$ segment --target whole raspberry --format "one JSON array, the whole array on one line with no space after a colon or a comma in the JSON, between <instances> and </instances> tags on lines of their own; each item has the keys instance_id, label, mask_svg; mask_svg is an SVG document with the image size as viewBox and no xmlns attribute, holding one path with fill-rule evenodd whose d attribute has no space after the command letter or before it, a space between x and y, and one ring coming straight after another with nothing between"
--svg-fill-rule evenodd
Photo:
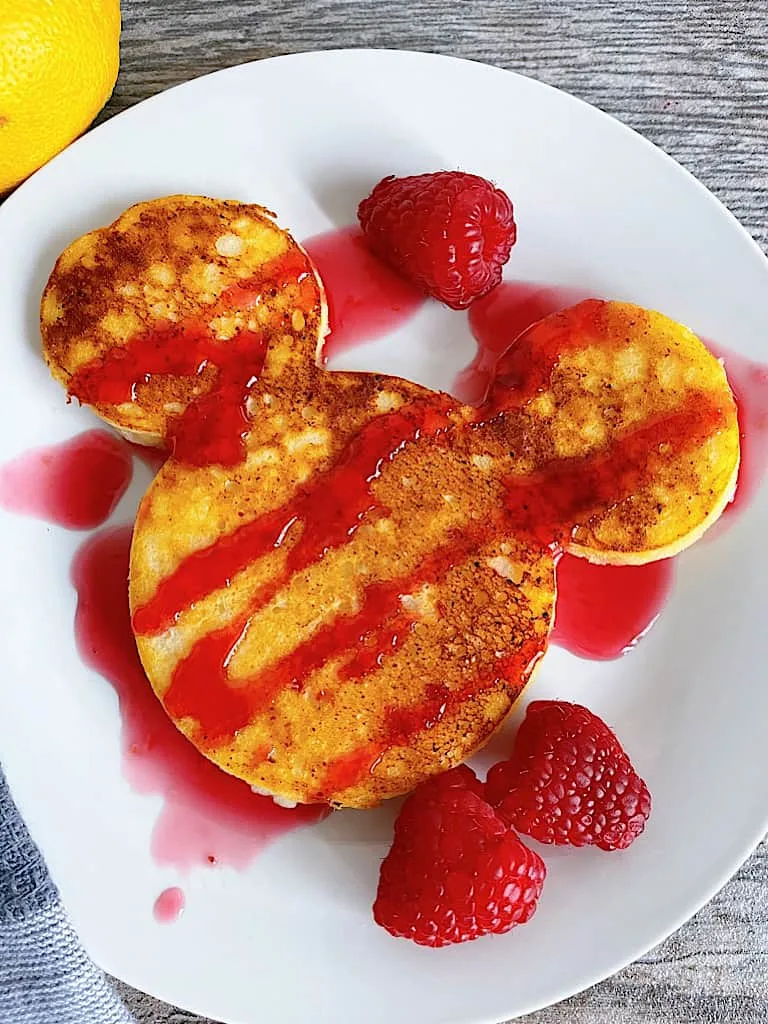
<instances>
[{"instance_id":1,"label":"whole raspberry","mask_svg":"<svg viewBox=\"0 0 768 1024\"><path fill-rule=\"evenodd\" d=\"M546 873L543 860L520 841L482 797L482 785L469 768L461 766L422 784L405 802L396 823L393 844L381 866L378 891L373 910L375 921L395 936L409 938L419 944L436 947L470 940L489 933L503 933L526 921L534 914Z\"/></svg>"},{"instance_id":2,"label":"whole raspberry","mask_svg":"<svg viewBox=\"0 0 768 1024\"><path fill-rule=\"evenodd\" d=\"M455 309L462 309L497 286L516 239L516 227L513 217L513 206L507 195L480 176L456 171L443 171L402 178L385 177L359 205L358 218L373 251L426 293Z\"/></svg>"},{"instance_id":3,"label":"whole raspberry","mask_svg":"<svg viewBox=\"0 0 768 1024\"><path fill-rule=\"evenodd\" d=\"M487 775L486 797L505 820L519 831L543 843L579 846L593 844L607 851L627 848L642 832L651 810L651 796L645 783L637 774L615 735L606 724L584 707L566 702L536 701L528 707L526 717L517 734L511 757L493 766Z\"/></svg>"}]
</instances>

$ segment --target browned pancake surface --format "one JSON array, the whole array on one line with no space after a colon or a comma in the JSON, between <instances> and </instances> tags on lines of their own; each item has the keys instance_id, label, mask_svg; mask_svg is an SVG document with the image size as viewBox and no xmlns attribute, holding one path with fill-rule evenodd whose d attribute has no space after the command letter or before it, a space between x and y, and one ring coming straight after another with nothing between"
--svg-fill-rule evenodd
<instances>
[{"instance_id":1,"label":"browned pancake surface","mask_svg":"<svg viewBox=\"0 0 768 1024\"><path fill-rule=\"evenodd\" d=\"M504 720L544 649L551 624L554 591L552 554L522 537L509 536L499 513L503 486L452 444L452 428L466 412L408 382L369 375L327 374L313 369L286 389L261 381L252 394L253 417L246 464L233 471L218 467L200 469L169 461L141 505L132 554L131 597L141 656L155 689L182 730L219 766L284 799L366 806L410 789L423 777L466 759ZM273 532L198 588L199 575L237 546L250 526L254 532L272 514ZM174 580L195 551L200 559L181 591L158 595L158 580Z\"/></svg>"},{"instance_id":2,"label":"browned pancake surface","mask_svg":"<svg viewBox=\"0 0 768 1024\"><path fill-rule=\"evenodd\" d=\"M737 408L722 365L688 328L659 313L627 303L589 300L546 318L526 332L501 360L494 410L504 410L497 417L485 412L477 433L509 464L507 506L520 527L534 528L540 537L555 536L562 546L593 561L622 564L646 562L673 555L690 545L717 519L734 494L741 457Z\"/></svg>"},{"instance_id":3,"label":"browned pancake surface","mask_svg":"<svg viewBox=\"0 0 768 1024\"><path fill-rule=\"evenodd\" d=\"M224 351L244 330L270 338L279 333L290 334L298 351L313 359L327 326L325 300L311 263L289 233L279 228L270 212L259 206L195 196L173 196L133 205L112 224L78 238L59 256L40 303L44 358L53 374L71 394L92 406L98 414L136 441L158 445L166 439L169 427L192 400L209 391L217 377L216 345ZM169 372L136 373L121 396L93 386L99 367L114 370L116 353L130 359L130 347L172 328L192 347L202 327L214 345L191 361L192 372L181 373L171 365ZM196 331L182 334L190 324Z\"/></svg>"}]
</instances>

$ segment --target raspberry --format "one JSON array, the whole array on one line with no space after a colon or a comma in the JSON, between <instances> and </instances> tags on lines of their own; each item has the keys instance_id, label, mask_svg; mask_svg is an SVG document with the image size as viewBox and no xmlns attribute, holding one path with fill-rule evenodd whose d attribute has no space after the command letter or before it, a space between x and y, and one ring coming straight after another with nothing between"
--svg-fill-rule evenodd
<instances>
[{"instance_id":1,"label":"raspberry","mask_svg":"<svg viewBox=\"0 0 768 1024\"><path fill-rule=\"evenodd\" d=\"M401 178L385 177L359 205L358 218L373 251L426 293L455 309L463 309L476 299L486 294L498 284L516 238L512 203L506 194L481 177L457 171L444 171Z\"/></svg>"},{"instance_id":2,"label":"raspberry","mask_svg":"<svg viewBox=\"0 0 768 1024\"><path fill-rule=\"evenodd\" d=\"M526 921L534 914L546 873L543 860L520 841L483 798L483 786L468 767L462 766L425 782L405 801L396 823L393 844L381 866L378 891L373 910L375 921L395 936L409 938L421 945L437 947L470 940L489 933L503 933Z\"/></svg>"},{"instance_id":3,"label":"raspberry","mask_svg":"<svg viewBox=\"0 0 768 1024\"><path fill-rule=\"evenodd\" d=\"M584 707L566 702L536 701L528 707L526 717L517 734L511 757L493 766L489 772L486 785L487 798L504 820L519 831L543 843L578 846L593 844L607 851L627 848L642 832L651 810L651 796L645 783L637 774L615 735L606 724Z\"/></svg>"}]
</instances>

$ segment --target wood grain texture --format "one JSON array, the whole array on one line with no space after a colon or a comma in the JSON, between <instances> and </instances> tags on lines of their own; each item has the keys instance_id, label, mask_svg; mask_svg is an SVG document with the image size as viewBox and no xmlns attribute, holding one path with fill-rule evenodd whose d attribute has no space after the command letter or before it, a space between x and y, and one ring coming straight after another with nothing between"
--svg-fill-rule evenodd
<instances>
[{"instance_id":1,"label":"wood grain texture","mask_svg":"<svg viewBox=\"0 0 768 1024\"><path fill-rule=\"evenodd\" d=\"M279 53L349 46L398 47L442 52L478 59L526 73L580 96L624 121L670 153L709 187L766 248L768 238L768 1L756 0L708 2L573 0L376 0L123 0L124 26L121 78L101 120L164 88L218 68ZM584 994L526 1018L526 1024L726 1024L763 1024L768 1018L768 847L764 843L732 882L684 928L632 966ZM121 993L141 1024L179 1024L201 1020L120 985Z\"/></svg>"}]
</instances>

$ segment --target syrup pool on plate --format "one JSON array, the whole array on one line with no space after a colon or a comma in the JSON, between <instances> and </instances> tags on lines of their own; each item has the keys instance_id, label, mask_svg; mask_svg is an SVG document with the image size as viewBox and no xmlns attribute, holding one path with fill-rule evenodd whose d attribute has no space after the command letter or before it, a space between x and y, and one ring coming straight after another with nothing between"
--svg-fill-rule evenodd
<instances>
[{"instance_id":1,"label":"syrup pool on plate","mask_svg":"<svg viewBox=\"0 0 768 1024\"><path fill-rule=\"evenodd\" d=\"M581 558L566 554L561 557L556 567L557 603L552 642L581 657L594 660L610 660L627 653L652 626L661 612L671 589L674 577L674 559L666 559L643 565L614 566L593 564Z\"/></svg>"},{"instance_id":2,"label":"syrup pool on plate","mask_svg":"<svg viewBox=\"0 0 768 1024\"><path fill-rule=\"evenodd\" d=\"M573 288L556 287L534 282L503 282L485 297L473 303L468 312L469 328L477 344L477 353L470 365L460 372L455 379L452 390L454 395L468 404L478 404L483 400L493 381L497 362L513 340L543 317L563 309L587 297L586 293Z\"/></svg>"},{"instance_id":3,"label":"syrup pool on plate","mask_svg":"<svg viewBox=\"0 0 768 1024\"><path fill-rule=\"evenodd\" d=\"M72 565L72 578L78 597L75 625L78 647L83 660L107 679L117 691L123 725L123 768L130 785L141 793L160 793L164 803L152 833L151 850L157 863L186 871L192 867L222 864L244 869L270 841L291 829L320 820L328 809L310 805L288 810L278 806L269 798L254 794L248 785L226 774L203 757L172 724L152 690L139 661L130 621L127 587L131 526L120 526L95 533L80 548Z\"/></svg>"},{"instance_id":4,"label":"syrup pool on plate","mask_svg":"<svg viewBox=\"0 0 768 1024\"><path fill-rule=\"evenodd\" d=\"M70 529L89 529L103 524L115 508L131 482L133 470L131 453L127 443L110 431L94 428L64 442L26 451L0 467L0 506L10 511L39 518Z\"/></svg>"},{"instance_id":5,"label":"syrup pool on plate","mask_svg":"<svg viewBox=\"0 0 768 1024\"><path fill-rule=\"evenodd\" d=\"M186 901L185 893L179 886L173 886L162 891L155 901L153 908L154 917L160 923L171 923L177 920L183 912Z\"/></svg>"},{"instance_id":6,"label":"syrup pool on plate","mask_svg":"<svg viewBox=\"0 0 768 1024\"><path fill-rule=\"evenodd\" d=\"M323 357L325 361L347 349L392 331L413 316L426 301L425 296L387 266L369 251L360 228L351 227L319 235L304 242L304 246L317 266L325 286L329 312L330 333L323 346Z\"/></svg>"}]
</instances>

